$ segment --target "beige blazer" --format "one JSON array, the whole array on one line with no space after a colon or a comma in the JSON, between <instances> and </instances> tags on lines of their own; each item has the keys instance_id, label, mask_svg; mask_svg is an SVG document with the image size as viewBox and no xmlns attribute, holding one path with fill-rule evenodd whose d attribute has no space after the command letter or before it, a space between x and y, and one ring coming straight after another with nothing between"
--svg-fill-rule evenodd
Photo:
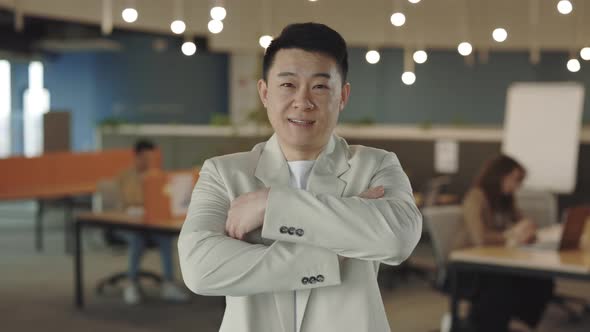
<instances>
[{"instance_id":1,"label":"beige blazer","mask_svg":"<svg viewBox=\"0 0 590 332\"><path fill-rule=\"evenodd\" d=\"M289 187L289 167L274 135L266 142L256 145L252 151L222 156L207 160L203 165L178 242L181 271L186 285L197 294L226 296L226 308L220 332L295 332L299 325L302 332L375 332L390 331L376 278L380 262L396 266L411 254L421 236L422 218L414 202L411 186L394 153L362 146L348 146L344 139L333 136L311 170L306 191ZM249 234L245 242L230 238L223 231L231 201L239 196L266 187L270 187L263 228ZM380 185L385 186L385 196L380 199L370 200L357 197L362 191Z\"/></svg>"}]
</instances>

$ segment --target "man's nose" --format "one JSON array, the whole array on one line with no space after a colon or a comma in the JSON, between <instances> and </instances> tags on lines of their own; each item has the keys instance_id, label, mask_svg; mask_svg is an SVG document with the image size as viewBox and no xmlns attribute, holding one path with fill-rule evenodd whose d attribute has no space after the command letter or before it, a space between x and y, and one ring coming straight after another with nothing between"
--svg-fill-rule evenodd
<instances>
[{"instance_id":1,"label":"man's nose","mask_svg":"<svg viewBox=\"0 0 590 332\"><path fill-rule=\"evenodd\" d=\"M311 98L310 99L310 94L306 88L301 88L297 93L295 97L294 103L294 107L297 109L305 111L310 110L312 110L315 106Z\"/></svg>"}]
</instances>

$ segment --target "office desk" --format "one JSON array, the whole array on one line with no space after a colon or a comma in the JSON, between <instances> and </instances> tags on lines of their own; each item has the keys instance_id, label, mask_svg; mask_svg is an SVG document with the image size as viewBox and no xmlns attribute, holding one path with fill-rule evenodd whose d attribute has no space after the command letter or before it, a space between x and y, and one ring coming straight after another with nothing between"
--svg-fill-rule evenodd
<instances>
[{"instance_id":1,"label":"office desk","mask_svg":"<svg viewBox=\"0 0 590 332\"><path fill-rule=\"evenodd\" d=\"M458 294L457 275L462 272L483 272L521 275L552 278L556 277L590 281L590 252L585 252L581 250L563 251L558 251L535 249L529 249L498 247L481 247L455 251L451 253L449 267L451 287L451 314L453 331L457 331L458 325Z\"/></svg>"},{"instance_id":2,"label":"office desk","mask_svg":"<svg viewBox=\"0 0 590 332\"><path fill-rule=\"evenodd\" d=\"M84 300L83 275L82 273L83 263L82 236L82 231L84 227L93 227L126 230L150 234L156 234L179 235L184 219L173 220L158 222L144 222L142 217L134 216L125 213L117 212L105 212L103 213L81 213L76 216L74 224L75 247L74 258L74 284L75 304L78 309L84 308Z\"/></svg>"},{"instance_id":3,"label":"office desk","mask_svg":"<svg viewBox=\"0 0 590 332\"><path fill-rule=\"evenodd\" d=\"M64 205L64 240L66 252L71 252L72 222L72 214L74 207L74 198L82 196L92 195L96 190L96 183L81 183L79 184L52 186L24 187L16 188L8 192L0 192L0 201L19 200L35 200L39 203L35 219L35 246L37 251L41 251L43 247L43 234L42 219L46 204L52 201Z\"/></svg>"}]
</instances>

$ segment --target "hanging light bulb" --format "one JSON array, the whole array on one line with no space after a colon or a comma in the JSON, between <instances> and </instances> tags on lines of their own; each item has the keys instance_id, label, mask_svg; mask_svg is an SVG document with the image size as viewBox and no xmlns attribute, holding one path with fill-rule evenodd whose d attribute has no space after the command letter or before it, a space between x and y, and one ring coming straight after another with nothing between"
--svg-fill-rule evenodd
<instances>
[{"instance_id":1,"label":"hanging light bulb","mask_svg":"<svg viewBox=\"0 0 590 332\"><path fill-rule=\"evenodd\" d=\"M208 24L208 28L211 33L216 34L220 33L223 29L223 22L218 20L210 20Z\"/></svg>"},{"instance_id":2,"label":"hanging light bulb","mask_svg":"<svg viewBox=\"0 0 590 332\"><path fill-rule=\"evenodd\" d=\"M467 56L471 54L472 52L472 45L468 42L463 42L458 45L458 52L463 56Z\"/></svg>"},{"instance_id":3,"label":"hanging light bulb","mask_svg":"<svg viewBox=\"0 0 590 332\"><path fill-rule=\"evenodd\" d=\"M138 18L138 13L136 9L131 7L127 7L129 8L125 8L122 12L122 17L124 21L128 23L132 23L136 21Z\"/></svg>"},{"instance_id":4,"label":"hanging light bulb","mask_svg":"<svg viewBox=\"0 0 590 332\"><path fill-rule=\"evenodd\" d=\"M508 35L507 31L503 28L497 28L493 31L492 35L493 39L497 42L502 42L506 40L508 36Z\"/></svg>"},{"instance_id":5,"label":"hanging light bulb","mask_svg":"<svg viewBox=\"0 0 590 332\"><path fill-rule=\"evenodd\" d=\"M577 72L582 68L578 59L570 59L567 63L567 69L571 72Z\"/></svg>"},{"instance_id":6,"label":"hanging light bulb","mask_svg":"<svg viewBox=\"0 0 590 332\"><path fill-rule=\"evenodd\" d=\"M197 49L197 48L195 43L191 41L186 41L182 44L181 49L183 54L187 56L191 56L195 54Z\"/></svg>"},{"instance_id":7,"label":"hanging light bulb","mask_svg":"<svg viewBox=\"0 0 590 332\"><path fill-rule=\"evenodd\" d=\"M171 31L175 34L180 34L184 33L186 29L186 25L183 19L184 17L184 0L173 0L173 20L170 25Z\"/></svg>"},{"instance_id":8,"label":"hanging light bulb","mask_svg":"<svg viewBox=\"0 0 590 332\"><path fill-rule=\"evenodd\" d=\"M216 6L212 8L211 7L210 14L211 18L214 20L222 21L226 17L227 13L226 9L224 7L220 6Z\"/></svg>"},{"instance_id":9,"label":"hanging light bulb","mask_svg":"<svg viewBox=\"0 0 590 332\"><path fill-rule=\"evenodd\" d=\"M173 33L177 34L181 34L185 31L186 27L186 24L181 20L176 20L171 23L170 27Z\"/></svg>"},{"instance_id":10,"label":"hanging light bulb","mask_svg":"<svg viewBox=\"0 0 590 332\"><path fill-rule=\"evenodd\" d=\"M558 2L557 6L558 12L564 15L567 15L571 13L573 9L573 7L572 3L568 0L562 0Z\"/></svg>"},{"instance_id":11,"label":"hanging light bulb","mask_svg":"<svg viewBox=\"0 0 590 332\"><path fill-rule=\"evenodd\" d=\"M269 46L273 39L273 37L269 35L264 35L259 38L259 44L262 48L266 49Z\"/></svg>"},{"instance_id":12,"label":"hanging light bulb","mask_svg":"<svg viewBox=\"0 0 590 332\"><path fill-rule=\"evenodd\" d=\"M590 60L590 47L585 47L580 50L580 56L583 60L587 61Z\"/></svg>"},{"instance_id":13,"label":"hanging light bulb","mask_svg":"<svg viewBox=\"0 0 590 332\"><path fill-rule=\"evenodd\" d=\"M401 77L403 83L407 85L411 85L415 83L416 79L416 75L412 72L404 72Z\"/></svg>"},{"instance_id":14,"label":"hanging light bulb","mask_svg":"<svg viewBox=\"0 0 590 332\"><path fill-rule=\"evenodd\" d=\"M418 50L413 53L413 59L416 63L421 64L425 63L426 62L428 57L427 53L423 50Z\"/></svg>"},{"instance_id":15,"label":"hanging light bulb","mask_svg":"<svg viewBox=\"0 0 590 332\"><path fill-rule=\"evenodd\" d=\"M406 20L406 18L404 14L400 12L395 12L397 13L393 13L390 18L391 24L397 27L403 26L405 24Z\"/></svg>"},{"instance_id":16,"label":"hanging light bulb","mask_svg":"<svg viewBox=\"0 0 590 332\"><path fill-rule=\"evenodd\" d=\"M375 64L379 62L380 60L380 54L378 51L374 50L369 50L366 54L366 61L371 64Z\"/></svg>"}]
</instances>

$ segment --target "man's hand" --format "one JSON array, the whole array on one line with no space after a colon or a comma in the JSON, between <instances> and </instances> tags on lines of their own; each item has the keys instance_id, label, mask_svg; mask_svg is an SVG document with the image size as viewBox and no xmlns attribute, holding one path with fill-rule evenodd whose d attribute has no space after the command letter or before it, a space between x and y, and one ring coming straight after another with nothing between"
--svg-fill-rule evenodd
<instances>
[{"instance_id":1,"label":"man's hand","mask_svg":"<svg viewBox=\"0 0 590 332\"><path fill-rule=\"evenodd\" d=\"M378 187L370 188L360 194L359 193L359 197L366 199L375 199L382 198L384 195L384 187L382 186L376 186Z\"/></svg>"},{"instance_id":2,"label":"man's hand","mask_svg":"<svg viewBox=\"0 0 590 332\"><path fill-rule=\"evenodd\" d=\"M231 202L231 205L229 210L225 228L227 233L230 237L242 240L246 234L262 226L263 224L268 196L269 188L265 188L257 191L248 193L240 196Z\"/></svg>"}]
</instances>

